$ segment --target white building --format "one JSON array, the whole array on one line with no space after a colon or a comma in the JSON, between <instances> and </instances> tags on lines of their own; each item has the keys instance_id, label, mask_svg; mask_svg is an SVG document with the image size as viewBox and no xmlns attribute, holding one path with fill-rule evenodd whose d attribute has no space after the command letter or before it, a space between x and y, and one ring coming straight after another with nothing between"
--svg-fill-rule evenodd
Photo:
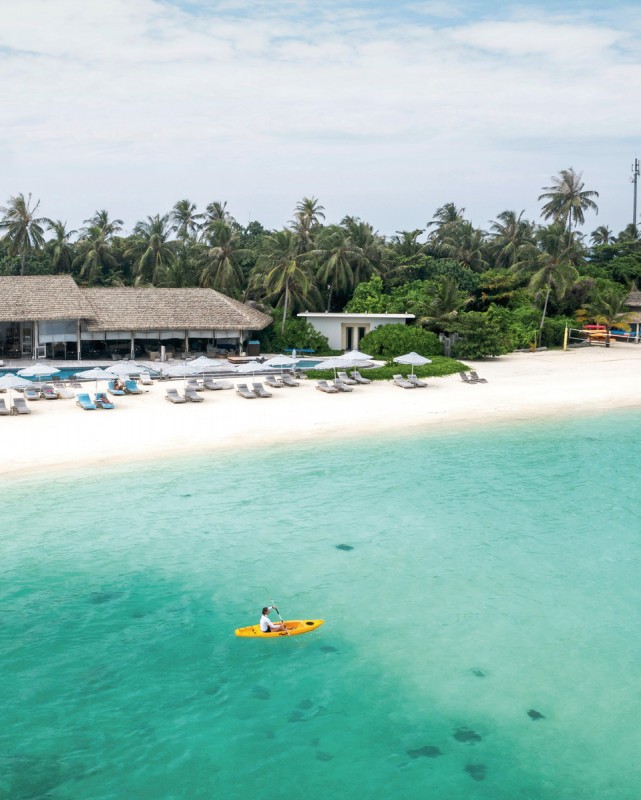
<instances>
[{"instance_id":1,"label":"white building","mask_svg":"<svg viewBox=\"0 0 641 800\"><path fill-rule=\"evenodd\" d=\"M406 324L407 320L414 319L414 315L410 314L331 313L327 312L304 312L297 315L306 319L318 332L327 337L331 350L345 350L358 349L362 338L371 331L383 325L396 324Z\"/></svg>"}]
</instances>

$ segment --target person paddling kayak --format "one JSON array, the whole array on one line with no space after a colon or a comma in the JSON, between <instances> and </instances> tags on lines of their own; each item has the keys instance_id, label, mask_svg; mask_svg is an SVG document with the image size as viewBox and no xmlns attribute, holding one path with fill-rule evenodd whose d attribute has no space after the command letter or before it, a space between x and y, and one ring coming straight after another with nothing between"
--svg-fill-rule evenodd
<instances>
[{"instance_id":1,"label":"person paddling kayak","mask_svg":"<svg viewBox=\"0 0 641 800\"><path fill-rule=\"evenodd\" d=\"M268 616L271 610L275 610L278 614L278 609L274 606L269 607L263 607L260 622L260 629L262 633L266 633L285 630L285 625L283 624L273 623Z\"/></svg>"}]
</instances>

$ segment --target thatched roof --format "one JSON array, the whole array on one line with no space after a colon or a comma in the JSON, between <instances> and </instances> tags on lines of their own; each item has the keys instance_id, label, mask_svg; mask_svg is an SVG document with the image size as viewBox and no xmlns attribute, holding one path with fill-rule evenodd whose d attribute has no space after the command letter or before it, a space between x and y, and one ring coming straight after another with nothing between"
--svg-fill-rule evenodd
<instances>
[{"instance_id":1,"label":"thatched roof","mask_svg":"<svg viewBox=\"0 0 641 800\"><path fill-rule=\"evenodd\" d=\"M626 304L632 308L641 307L641 291L631 291L627 297Z\"/></svg>"},{"instance_id":2,"label":"thatched roof","mask_svg":"<svg viewBox=\"0 0 641 800\"><path fill-rule=\"evenodd\" d=\"M53 320L76 320L91 317L93 313L84 296L70 275L53 275L49 276L0 276L0 321L7 322Z\"/></svg>"},{"instance_id":3,"label":"thatched roof","mask_svg":"<svg viewBox=\"0 0 641 800\"><path fill-rule=\"evenodd\" d=\"M136 330L140 331L201 329L238 330L261 330L271 323L271 317L211 289L172 289L111 287L84 289L80 290L93 310L92 318L87 325L89 331Z\"/></svg>"}]
</instances>

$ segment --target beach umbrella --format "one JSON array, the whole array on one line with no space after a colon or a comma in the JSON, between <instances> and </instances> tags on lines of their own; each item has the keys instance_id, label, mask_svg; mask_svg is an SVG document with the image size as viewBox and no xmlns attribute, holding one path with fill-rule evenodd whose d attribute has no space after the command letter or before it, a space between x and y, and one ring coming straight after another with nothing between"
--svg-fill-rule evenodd
<instances>
[{"instance_id":1,"label":"beach umbrella","mask_svg":"<svg viewBox=\"0 0 641 800\"><path fill-rule=\"evenodd\" d=\"M188 364L174 364L176 365L162 366L162 375L165 377L174 377L186 379L187 377L193 377L199 375L200 371L192 367ZM184 386L186 383L185 379Z\"/></svg>"},{"instance_id":2,"label":"beach umbrella","mask_svg":"<svg viewBox=\"0 0 641 800\"><path fill-rule=\"evenodd\" d=\"M276 355L264 361L263 364L264 367L273 367L278 368L294 366L297 362L297 359L286 355Z\"/></svg>"},{"instance_id":3,"label":"beach umbrella","mask_svg":"<svg viewBox=\"0 0 641 800\"><path fill-rule=\"evenodd\" d=\"M137 363L129 361L122 361L109 366L105 369L112 375L124 375L139 374L141 370L147 372L147 368Z\"/></svg>"},{"instance_id":4,"label":"beach umbrella","mask_svg":"<svg viewBox=\"0 0 641 800\"><path fill-rule=\"evenodd\" d=\"M414 374L414 366L420 366L432 363L432 361L428 358L424 357L417 353L412 351L412 352L400 356L393 359L393 361L400 364L411 365L412 367L412 374Z\"/></svg>"},{"instance_id":5,"label":"beach umbrella","mask_svg":"<svg viewBox=\"0 0 641 800\"><path fill-rule=\"evenodd\" d=\"M257 361L250 361L237 366L236 371L237 374L251 374L253 379L256 372L263 372L267 371L271 368L264 364Z\"/></svg>"},{"instance_id":6,"label":"beach umbrella","mask_svg":"<svg viewBox=\"0 0 641 800\"><path fill-rule=\"evenodd\" d=\"M60 372L61 370L51 365L37 363L29 367L24 368L17 373L18 376L23 377L42 377L46 376L49 377Z\"/></svg>"},{"instance_id":7,"label":"beach umbrella","mask_svg":"<svg viewBox=\"0 0 641 800\"><path fill-rule=\"evenodd\" d=\"M189 366L201 370L204 368L217 368L221 365L219 360L210 358L206 356L200 356L196 358L187 362Z\"/></svg>"},{"instance_id":8,"label":"beach umbrella","mask_svg":"<svg viewBox=\"0 0 641 800\"><path fill-rule=\"evenodd\" d=\"M337 357L337 358L348 361L354 361L361 362L366 361L368 362L372 360L372 355L365 354L358 350L351 350Z\"/></svg>"},{"instance_id":9,"label":"beach umbrella","mask_svg":"<svg viewBox=\"0 0 641 800\"><path fill-rule=\"evenodd\" d=\"M75 377L89 380L93 379L96 382L95 389L97 393L97 386L98 380L112 380L114 377L114 373L101 368L94 368L76 373L75 372Z\"/></svg>"},{"instance_id":10,"label":"beach umbrella","mask_svg":"<svg viewBox=\"0 0 641 800\"><path fill-rule=\"evenodd\" d=\"M323 360L310 369L315 370L320 370L333 369L335 379L336 377L336 369L345 369L349 367L357 367L359 368L369 366L371 362L365 358L361 358L357 359L353 358L349 359L341 356Z\"/></svg>"},{"instance_id":11,"label":"beach umbrella","mask_svg":"<svg viewBox=\"0 0 641 800\"><path fill-rule=\"evenodd\" d=\"M25 378L16 375L12 373L6 373L0 380L0 389L9 389L9 403L11 406L12 394L12 389L28 388L33 386L33 383Z\"/></svg>"}]
</instances>

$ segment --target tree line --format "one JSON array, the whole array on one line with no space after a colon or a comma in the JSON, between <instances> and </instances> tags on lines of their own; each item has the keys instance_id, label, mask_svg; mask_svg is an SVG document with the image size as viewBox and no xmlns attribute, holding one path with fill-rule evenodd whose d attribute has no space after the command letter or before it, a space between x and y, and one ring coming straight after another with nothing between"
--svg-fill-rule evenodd
<instances>
[{"instance_id":1,"label":"tree line","mask_svg":"<svg viewBox=\"0 0 641 800\"><path fill-rule=\"evenodd\" d=\"M485 230L473 225L463 209L450 202L438 208L424 228L398 231L392 237L381 236L368 222L348 215L337 224L326 224L325 210L316 197L305 197L296 204L291 220L280 230L267 230L258 220L242 226L228 212L226 203L212 201L201 213L189 199L181 200L166 214L157 214L135 224L131 234L123 235L123 221L100 209L77 230L70 230L63 221L39 216L39 201L18 193L0 209L0 275L71 273L81 286L209 287L243 301L253 301L276 313L283 336L289 320L297 311L408 312L416 315L417 325L437 333L457 334L487 354L535 344L556 344L566 322L577 324L586 319L625 326L625 298L641 275L641 240L634 224L615 235L605 224L588 235L581 232L587 212L598 213L596 191L586 189L581 174L570 168L556 175L540 195L542 224L526 219L523 211L502 210Z\"/></svg>"}]
</instances>

